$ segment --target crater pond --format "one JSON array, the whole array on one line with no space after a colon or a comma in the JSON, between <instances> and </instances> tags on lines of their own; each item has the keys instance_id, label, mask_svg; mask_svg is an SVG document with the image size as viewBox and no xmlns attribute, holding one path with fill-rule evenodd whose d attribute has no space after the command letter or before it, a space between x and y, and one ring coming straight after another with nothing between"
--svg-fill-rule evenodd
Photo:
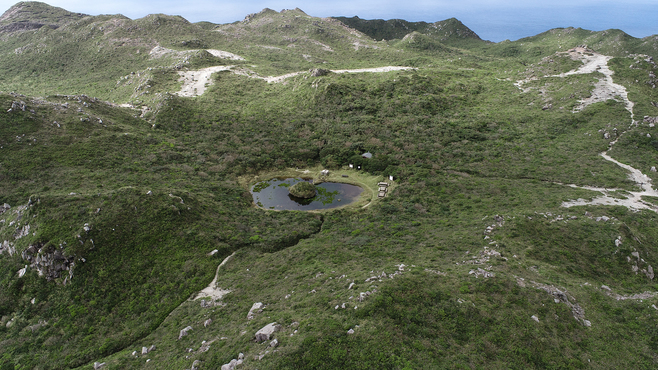
<instances>
[{"instance_id":1,"label":"crater pond","mask_svg":"<svg viewBox=\"0 0 658 370\"><path fill-rule=\"evenodd\" d=\"M269 180L259 182L253 185L250 190L255 204L261 208L275 210L295 210L306 211L337 208L351 203L358 199L363 190L360 186L342 183L326 182L316 185L317 193L315 197L307 199L299 198L293 196L289 194L289 187L299 182L304 181L310 182L313 181L299 178L274 178Z\"/></svg>"}]
</instances>

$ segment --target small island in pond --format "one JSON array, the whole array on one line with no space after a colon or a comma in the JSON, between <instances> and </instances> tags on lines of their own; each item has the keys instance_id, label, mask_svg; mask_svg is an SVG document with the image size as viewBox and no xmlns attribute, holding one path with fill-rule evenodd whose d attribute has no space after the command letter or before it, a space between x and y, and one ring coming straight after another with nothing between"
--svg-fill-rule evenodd
<instances>
[{"instance_id":1,"label":"small island in pond","mask_svg":"<svg viewBox=\"0 0 658 370\"><path fill-rule=\"evenodd\" d=\"M293 196L306 199L312 198L316 196L317 191L314 185L306 181L302 181L295 184L289 188L289 193Z\"/></svg>"}]
</instances>

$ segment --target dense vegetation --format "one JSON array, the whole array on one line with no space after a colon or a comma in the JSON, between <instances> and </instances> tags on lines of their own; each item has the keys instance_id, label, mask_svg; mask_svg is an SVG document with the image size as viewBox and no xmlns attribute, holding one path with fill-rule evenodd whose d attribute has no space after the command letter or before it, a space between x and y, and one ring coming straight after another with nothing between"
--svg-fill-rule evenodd
<instances>
[{"instance_id":1,"label":"dense vegetation","mask_svg":"<svg viewBox=\"0 0 658 370\"><path fill-rule=\"evenodd\" d=\"M609 155L658 180L650 168L658 165L657 131L649 122L658 115L654 38L634 39L620 31L552 30L531 38L495 44L482 41L455 19L437 23L442 35L418 26L409 34L373 35L367 20L354 30L334 19L313 18L298 9L280 12L267 9L230 25L192 24L181 18L156 14L134 21L121 16L86 16L39 3L19 3L0 17L0 206L0 243L0 369L52 369L88 367L98 360L110 368L182 369L199 360L201 369L215 369L245 353L242 369L358 368L654 368L658 359L658 288L649 269L658 265L656 211L592 205L564 208L563 201L594 198L600 193L563 184L614 189L620 200L639 188L624 169L599 156L619 136ZM388 195L336 210L319 212L267 211L253 206L249 186L266 174L321 170L373 185L394 176ZM607 63L634 103L635 123L618 96L574 112L603 76L600 72L554 77L583 65L563 52L582 44L614 58ZM215 73L204 95L183 98L178 73L221 65L235 69ZM277 349L253 341L255 331L274 321L280 324ZM379 73L314 73L306 71L390 66L415 67ZM217 273L217 286L230 291L220 299L194 299ZM302 71L275 84L248 75L275 76ZM245 58L231 61L204 50L224 50ZM249 320L246 315L256 301L266 305ZM194 329L179 339L180 331L189 325ZM142 356L141 347L157 348ZM513 83L528 79L521 89Z\"/></svg>"}]
</instances>

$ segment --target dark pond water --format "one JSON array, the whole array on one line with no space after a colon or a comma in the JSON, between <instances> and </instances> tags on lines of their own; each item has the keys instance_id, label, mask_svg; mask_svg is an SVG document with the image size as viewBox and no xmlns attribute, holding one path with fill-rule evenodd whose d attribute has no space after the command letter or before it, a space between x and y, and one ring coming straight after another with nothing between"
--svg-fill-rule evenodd
<instances>
[{"instance_id":1,"label":"dark pond water","mask_svg":"<svg viewBox=\"0 0 658 370\"><path fill-rule=\"evenodd\" d=\"M343 206L351 203L358 199L363 189L358 186L341 183L326 182L316 185L318 193L314 198L306 199L298 198L289 194L289 187L301 181L311 181L298 178L275 178L270 180L259 182L252 186L251 191L255 205L265 209L282 210L299 210L304 211L335 208Z\"/></svg>"}]
</instances>

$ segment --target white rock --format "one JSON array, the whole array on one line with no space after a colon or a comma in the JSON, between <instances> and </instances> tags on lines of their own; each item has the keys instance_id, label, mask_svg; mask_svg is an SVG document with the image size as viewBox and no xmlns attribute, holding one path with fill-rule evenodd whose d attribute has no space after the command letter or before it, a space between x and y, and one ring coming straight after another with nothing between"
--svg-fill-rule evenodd
<instances>
[{"instance_id":1,"label":"white rock","mask_svg":"<svg viewBox=\"0 0 658 370\"><path fill-rule=\"evenodd\" d=\"M269 347L276 348L279 344L278 340L276 339L275 339L270 342Z\"/></svg>"},{"instance_id":2,"label":"white rock","mask_svg":"<svg viewBox=\"0 0 658 370\"><path fill-rule=\"evenodd\" d=\"M105 366L105 363L103 363L95 362L93 366L95 370L99 369Z\"/></svg>"},{"instance_id":3,"label":"white rock","mask_svg":"<svg viewBox=\"0 0 658 370\"><path fill-rule=\"evenodd\" d=\"M258 303L254 303L248 313L247 318L249 320L250 320L254 319L255 313L261 312L264 305L262 302L256 302Z\"/></svg>"},{"instance_id":4,"label":"white rock","mask_svg":"<svg viewBox=\"0 0 658 370\"><path fill-rule=\"evenodd\" d=\"M233 359L227 364L222 365L221 370L233 370L237 364L238 360L234 359Z\"/></svg>"},{"instance_id":5,"label":"white rock","mask_svg":"<svg viewBox=\"0 0 658 370\"><path fill-rule=\"evenodd\" d=\"M265 326L255 333L255 338L256 342L260 342L268 340L270 340L272 335L276 332L280 330L281 326L279 325L275 322L274 322Z\"/></svg>"},{"instance_id":6,"label":"white rock","mask_svg":"<svg viewBox=\"0 0 658 370\"><path fill-rule=\"evenodd\" d=\"M142 347L141 354L144 355L148 354L148 352L149 352L147 347Z\"/></svg>"},{"instance_id":7,"label":"white rock","mask_svg":"<svg viewBox=\"0 0 658 370\"><path fill-rule=\"evenodd\" d=\"M204 327L208 327L212 322L212 319L207 319L206 321L205 319L204 326Z\"/></svg>"},{"instance_id":8,"label":"white rock","mask_svg":"<svg viewBox=\"0 0 658 370\"><path fill-rule=\"evenodd\" d=\"M239 353L238 358L239 360L243 360L244 359L244 355L243 353Z\"/></svg>"},{"instance_id":9,"label":"white rock","mask_svg":"<svg viewBox=\"0 0 658 370\"><path fill-rule=\"evenodd\" d=\"M187 326L187 327L183 329L180 331L178 339L180 340L183 337L189 334L187 333L194 328L190 327L192 326Z\"/></svg>"},{"instance_id":10,"label":"white rock","mask_svg":"<svg viewBox=\"0 0 658 370\"><path fill-rule=\"evenodd\" d=\"M650 170L652 172L657 172L658 171L655 166L652 166Z\"/></svg>"},{"instance_id":11,"label":"white rock","mask_svg":"<svg viewBox=\"0 0 658 370\"><path fill-rule=\"evenodd\" d=\"M532 315L531 318L532 319L537 322L539 322L539 318L535 315Z\"/></svg>"},{"instance_id":12,"label":"white rock","mask_svg":"<svg viewBox=\"0 0 658 370\"><path fill-rule=\"evenodd\" d=\"M586 327L591 327L591 322L588 320L584 320L583 322Z\"/></svg>"},{"instance_id":13,"label":"white rock","mask_svg":"<svg viewBox=\"0 0 658 370\"><path fill-rule=\"evenodd\" d=\"M351 282L348 288L348 289L352 289L352 288L355 284L353 281L352 284Z\"/></svg>"},{"instance_id":14,"label":"white rock","mask_svg":"<svg viewBox=\"0 0 658 370\"><path fill-rule=\"evenodd\" d=\"M350 329L346 332L349 334L353 334L356 332L352 329Z\"/></svg>"}]
</instances>

